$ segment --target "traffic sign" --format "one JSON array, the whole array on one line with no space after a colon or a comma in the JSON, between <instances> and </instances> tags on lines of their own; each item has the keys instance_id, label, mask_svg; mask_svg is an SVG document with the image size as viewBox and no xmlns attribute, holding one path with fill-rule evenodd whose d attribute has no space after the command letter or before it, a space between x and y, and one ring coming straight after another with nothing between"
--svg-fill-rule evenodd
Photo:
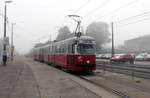
<instances>
[{"instance_id":1,"label":"traffic sign","mask_svg":"<svg viewBox=\"0 0 150 98\"><path fill-rule=\"evenodd\" d=\"M5 45L9 45L9 37L4 37L3 40L3 44Z\"/></svg>"}]
</instances>

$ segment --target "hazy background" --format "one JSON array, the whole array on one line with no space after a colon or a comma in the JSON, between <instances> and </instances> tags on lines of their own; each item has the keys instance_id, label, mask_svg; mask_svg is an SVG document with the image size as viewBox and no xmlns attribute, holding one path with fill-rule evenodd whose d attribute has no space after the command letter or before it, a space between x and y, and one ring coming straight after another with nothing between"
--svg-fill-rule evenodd
<instances>
[{"instance_id":1,"label":"hazy background","mask_svg":"<svg viewBox=\"0 0 150 98\"><path fill-rule=\"evenodd\" d=\"M74 21L67 17L66 16L71 14L75 14L79 15L83 17L82 24L83 25L85 31L88 25L93 22L101 21L105 22L109 24L109 30L111 22L114 22L114 32L115 46L120 45L118 44L123 44L124 40L125 40L145 35L146 34L150 34L150 30L149 26L150 22L150 14L143 15L143 16L130 19L125 21L120 21L123 19L149 11L150 11L150 1L148 0L13 0L13 2L8 4L7 5L7 14L9 21L9 23L7 27L7 35L9 35L10 37L11 31L11 23L14 22L17 24L14 27L14 42L16 50L17 50L21 53L25 53L34 46L34 44L41 42L43 42L49 39L51 34L53 40L55 39L58 33L58 29L63 26L68 26L71 32L73 32L75 28L76 24ZM4 19L2 17L4 13L4 1L6 0L0 0L0 39L3 35L3 21ZM119 21L119 23L116 22Z\"/></svg>"}]
</instances>

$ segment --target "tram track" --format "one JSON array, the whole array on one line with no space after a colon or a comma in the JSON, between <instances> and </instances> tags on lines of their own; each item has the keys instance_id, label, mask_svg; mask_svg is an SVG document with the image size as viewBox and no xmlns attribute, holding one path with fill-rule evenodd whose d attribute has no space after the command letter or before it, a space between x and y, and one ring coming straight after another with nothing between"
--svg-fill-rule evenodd
<instances>
[{"instance_id":1,"label":"tram track","mask_svg":"<svg viewBox=\"0 0 150 98\"><path fill-rule=\"evenodd\" d=\"M79 77L77 78L81 79L89 83L93 84L98 87L101 88L102 88L108 92L110 92L110 93L115 95L118 96L120 97L118 98L131 98L129 96L121 92L111 88L102 84L96 82L87 78L87 77L79 75L78 76L76 75L74 76ZM91 92L93 92L92 90ZM97 94L96 93L96 95L97 95Z\"/></svg>"},{"instance_id":2,"label":"tram track","mask_svg":"<svg viewBox=\"0 0 150 98\"><path fill-rule=\"evenodd\" d=\"M97 69L103 70L104 71L108 71L116 73L123 74L135 77L143 78L146 79L150 79L150 67L142 66L131 64L114 64L107 62L97 62Z\"/></svg>"},{"instance_id":3,"label":"tram track","mask_svg":"<svg viewBox=\"0 0 150 98\"><path fill-rule=\"evenodd\" d=\"M118 84L123 85L127 87L131 87L136 89L142 92L149 93L150 93L150 90L148 88L140 86L137 86L136 84L126 81L124 81L120 79L109 77L99 74L97 74L95 75L101 78L105 78L104 79Z\"/></svg>"}]
</instances>

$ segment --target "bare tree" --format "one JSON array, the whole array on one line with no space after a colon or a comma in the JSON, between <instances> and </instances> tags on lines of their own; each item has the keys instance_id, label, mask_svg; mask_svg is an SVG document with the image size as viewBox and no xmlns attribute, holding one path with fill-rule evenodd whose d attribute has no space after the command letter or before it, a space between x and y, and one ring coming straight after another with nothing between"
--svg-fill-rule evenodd
<instances>
[{"instance_id":1,"label":"bare tree","mask_svg":"<svg viewBox=\"0 0 150 98\"><path fill-rule=\"evenodd\" d=\"M108 29L109 29L109 27L107 23L103 22L94 22L92 23L87 27L86 31L86 35L90 36L95 38L97 46L96 48L99 49L101 49L105 44L110 42L110 33Z\"/></svg>"},{"instance_id":2,"label":"bare tree","mask_svg":"<svg viewBox=\"0 0 150 98\"><path fill-rule=\"evenodd\" d=\"M38 43L34 45L34 49L35 48L43 46L43 43Z\"/></svg>"},{"instance_id":3,"label":"bare tree","mask_svg":"<svg viewBox=\"0 0 150 98\"><path fill-rule=\"evenodd\" d=\"M58 30L59 34L57 36L56 40L59 41L72 37L73 35L67 26L63 26L65 27L62 27Z\"/></svg>"}]
</instances>

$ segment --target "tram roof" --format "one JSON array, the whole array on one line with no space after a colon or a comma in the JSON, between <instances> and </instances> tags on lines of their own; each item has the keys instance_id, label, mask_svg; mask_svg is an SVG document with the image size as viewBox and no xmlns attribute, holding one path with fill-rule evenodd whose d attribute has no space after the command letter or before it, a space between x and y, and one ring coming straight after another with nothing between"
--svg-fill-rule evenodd
<instances>
[{"instance_id":1,"label":"tram roof","mask_svg":"<svg viewBox=\"0 0 150 98\"><path fill-rule=\"evenodd\" d=\"M88 36L83 36L79 37L72 37L64 40L53 42L51 43L61 43L73 40L87 40L85 39L96 40L92 37ZM48 44L43 46L35 48L33 49L38 49L50 46L52 44Z\"/></svg>"},{"instance_id":2,"label":"tram roof","mask_svg":"<svg viewBox=\"0 0 150 98\"><path fill-rule=\"evenodd\" d=\"M61 42L71 40L80 39L84 39L82 40L87 39L94 40L94 38L89 36L83 36L79 37L72 37L61 41L57 41L57 42Z\"/></svg>"}]
</instances>

